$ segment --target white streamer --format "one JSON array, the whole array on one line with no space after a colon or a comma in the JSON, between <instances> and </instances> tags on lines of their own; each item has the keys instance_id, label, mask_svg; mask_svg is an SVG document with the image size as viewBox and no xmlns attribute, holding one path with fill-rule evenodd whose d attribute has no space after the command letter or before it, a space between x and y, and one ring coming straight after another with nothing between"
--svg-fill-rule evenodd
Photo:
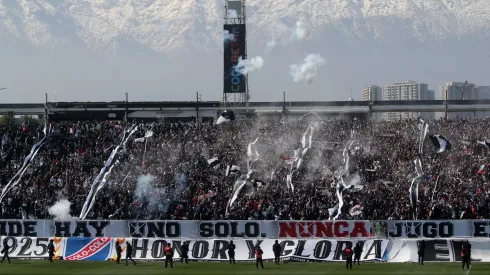
<instances>
[{"instance_id":1,"label":"white streamer","mask_svg":"<svg viewBox=\"0 0 490 275\"><path fill-rule=\"evenodd\" d=\"M101 168L100 172L94 180L91 186L91 189L83 206L81 214L80 213L80 218L84 215L86 211L93 194L96 186L105 171L112 162L114 157L118 150L120 145L119 145L112 151L110 156L106 162L104 167L102 168ZM129 130L125 130L123 138L120 144L124 142L126 134L127 133L131 130L135 128L134 124Z\"/></svg>"},{"instance_id":2,"label":"white streamer","mask_svg":"<svg viewBox=\"0 0 490 275\"><path fill-rule=\"evenodd\" d=\"M412 210L413 216L416 221L417 217L417 212L418 198L419 184L422 180L424 175L421 162L419 158L417 158L414 162L417 175L414 179L413 178L411 183L410 190L410 199Z\"/></svg>"},{"instance_id":3,"label":"white streamer","mask_svg":"<svg viewBox=\"0 0 490 275\"><path fill-rule=\"evenodd\" d=\"M338 181L336 185L336 194L339 201L338 206L338 210L337 215L332 219L334 220L338 219L341 213L342 208L344 204L343 199L343 195L344 191L347 192L357 192L363 189L364 187L363 185L359 185L360 179L359 175L355 175L355 177L351 178L348 184L345 183L344 178L350 175L350 171L352 166L352 161L351 156L349 151L351 150L354 144L354 140L357 136L356 137L356 133L353 129L351 132L351 139L346 145L343 151L344 165L344 170L339 177ZM357 147L354 149L356 150L359 148Z\"/></svg>"},{"instance_id":4,"label":"white streamer","mask_svg":"<svg viewBox=\"0 0 490 275\"><path fill-rule=\"evenodd\" d=\"M235 186L239 185L238 189L234 189L232 198L230 199L226 209L226 215L228 215L229 211L229 210L237 199L241 191L246 184L250 179L253 172L252 166L255 161L259 160L260 156L256 148L256 145L259 139L258 136L254 141L248 144L247 151L247 156L248 158L247 163L247 167L248 171L246 176L244 179L242 174L242 177L236 181ZM239 182L242 181L241 183Z\"/></svg>"},{"instance_id":5,"label":"white streamer","mask_svg":"<svg viewBox=\"0 0 490 275\"><path fill-rule=\"evenodd\" d=\"M95 192L94 197L91 201L89 207L88 206L86 213L82 216L84 217L80 217L80 219L85 219L89 212L92 208L95 202L95 200L96 196L99 192L104 186L107 180L107 178L110 174L114 166L113 164L105 174L101 182L97 188ZM117 160L116 164L118 162Z\"/></svg>"},{"instance_id":6,"label":"white streamer","mask_svg":"<svg viewBox=\"0 0 490 275\"><path fill-rule=\"evenodd\" d=\"M20 169L3 189L1 194L0 203L11 189L12 190L20 181L32 162L35 158L42 147L48 141L51 130L51 125L45 124L43 132L46 133L42 140L35 144L32 147L29 155L25 158L23 165Z\"/></svg>"},{"instance_id":7,"label":"white streamer","mask_svg":"<svg viewBox=\"0 0 490 275\"><path fill-rule=\"evenodd\" d=\"M419 145L419 153L422 154L423 152L423 148L424 142L429 130L429 125L424 120L420 119L419 130L420 130Z\"/></svg>"},{"instance_id":8,"label":"white streamer","mask_svg":"<svg viewBox=\"0 0 490 275\"><path fill-rule=\"evenodd\" d=\"M230 214L229 213L229 210L233 205L236 200L237 200L238 196L243 188L247 183L250 178L251 173L250 173L244 178L243 178L244 176L236 181L235 186L239 185L237 186L240 186L235 190L233 195L227 206L226 211L226 215Z\"/></svg>"},{"instance_id":9,"label":"white streamer","mask_svg":"<svg viewBox=\"0 0 490 275\"><path fill-rule=\"evenodd\" d=\"M120 148L123 148L131 137L138 129L137 125L133 125L126 132L125 130L123 138L121 141L120 145L116 146L116 147L112 152L105 165L101 170L99 174L93 182L89 193L80 214L80 219L84 219L90 210L91 206L93 206L92 200L95 200L97 191L95 190L100 190L102 187L99 188L98 184L103 185L106 183L99 183L99 181L103 175L107 174L106 171L113 164L113 160L115 156L118 152ZM110 174L110 168L108 172ZM126 133L128 135L126 138Z\"/></svg>"},{"instance_id":10,"label":"white streamer","mask_svg":"<svg viewBox=\"0 0 490 275\"><path fill-rule=\"evenodd\" d=\"M294 186L292 182L292 175L290 174L288 174L286 180L287 186L289 190L290 188L293 193L294 191Z\"/></svg>"},{"instance_id":11,"label":"white streamer","mask_svg":"<svg viewBox=\"0 0 490 275\"><path fill-rule=\"evenodd\" d=\"M433 192L431 198L431 202L432 204L434 200L434 196L436 192L439 180L442 175L442 171L438 176L435 184Z\"/></svg>"},{"instance_id":12,"label":"white streamer","mask_svg":"<svg viewBox=\"0 0 490 275\"><path fill-rule=\"evenodd\" d=\"M339 201L337 209L338 209L336 216L332 219L334 220L337 220L339 217L340 216L343 205L344 205L342 193L340 190L340 183L337 183L336 190L336 194Z\"/></svg>"},{"instance_id":13,"label":"white streamer","mask_svg":"<svg viewBox=\"0 0 490 275\"><path fill-rule=\"evenodd\" d=\"M311 114L314 114L320 121L321 122L323 123L323 121L320 117L319 115L314 112L310 112L302 116L299 120L301 122L303 118Z\"/></svg>"}]
</instances>

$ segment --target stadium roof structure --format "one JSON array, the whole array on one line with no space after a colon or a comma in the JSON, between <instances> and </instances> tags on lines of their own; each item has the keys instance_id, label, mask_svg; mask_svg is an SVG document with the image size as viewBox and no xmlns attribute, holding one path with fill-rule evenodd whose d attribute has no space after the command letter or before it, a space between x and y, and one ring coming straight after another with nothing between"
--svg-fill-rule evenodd
<instances>
[{"instance_id":1,"label":"stadium roof structure","mask_svg":"<svg viewBox=\"0 0 490 275\"><path fill-rule=\"evenodd\" d=\"M250 102L248 106L235 107L231 106L224 107L220 101L175 101L127 102L123 101L105 102L54 102L29 104L25 103L17 104L0 104L0 115L11 113L18 115L41 115L45 113L46 107L50 115L66 117L83 117L89 120L91 116L119 119L123 116L134 117L191 117L197 114L201 117L216 117L218 113L226 109L241 113L279 114L285 109L290 114L304 114L310 112L329 114L363 114L387 112L470 112L490 111L490 100L423 100L419 101L303 101L279 102Z\"/></svg>"}]
</instances>

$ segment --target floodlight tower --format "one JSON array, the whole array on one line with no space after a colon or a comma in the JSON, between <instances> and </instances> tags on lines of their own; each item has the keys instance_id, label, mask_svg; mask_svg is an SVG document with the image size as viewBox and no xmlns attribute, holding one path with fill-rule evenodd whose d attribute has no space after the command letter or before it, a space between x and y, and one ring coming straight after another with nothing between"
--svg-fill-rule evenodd
<instances>
[{"instance_id":1,"label":"floodlight tower","mask_svg":"<svg viewBox=\"0 0 490 275\"><path fill-rule=\"evenodd\" d=\"M223 103L225 107L228 103L235 106L243 105L248 106L249 99L248 80L248 75L243 75L236 70L236 66L240 58L245 60L247 57L246 21L245 0L225 0L224 31L224 51L224 76Z\"/></svg>"}]
</instances>

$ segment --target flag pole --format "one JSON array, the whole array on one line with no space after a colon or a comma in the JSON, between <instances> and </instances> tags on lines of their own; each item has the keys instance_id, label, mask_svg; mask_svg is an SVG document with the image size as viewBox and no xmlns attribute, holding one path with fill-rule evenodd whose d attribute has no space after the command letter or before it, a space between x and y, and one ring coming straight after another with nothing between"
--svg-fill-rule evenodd
<instances>
[{"instance_id":1,"label":"flag pole","mask_svg":"<svg viewBox=\"0 0 490 275\"><path fill-rule=\"evenodd\" d=\"M149 131L148 130L145 134L145 145L144 149L143 162L144 163L146 158L147 144L148 138L153 135L151 133L151 135L147 133L152 132L153 128L153 124Z\"/></svg>"},{"instance_id":2,"label":"flag pole","mask_svg":"<svg viewBox=\"0 0 490 275\"><path fill-rule=\"evenodd\" d=\"M148 138L146 136L145 139L145 145L144 150L143 161L143 165L145 163L145 159L147 147L147 142Z\"/></svg>"}]
</instances>

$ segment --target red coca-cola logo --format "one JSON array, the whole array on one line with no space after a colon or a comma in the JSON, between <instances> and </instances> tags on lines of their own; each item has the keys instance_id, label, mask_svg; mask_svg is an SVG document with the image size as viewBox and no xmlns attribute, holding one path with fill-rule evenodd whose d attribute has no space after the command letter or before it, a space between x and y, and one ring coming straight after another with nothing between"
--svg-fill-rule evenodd
<instances>
[{"instance_id":1,"label":"red coca-cola logo","mask_svg":"<svg viewBox=\"0 0 490 275\"><path fill-rule=\"evenodd\" d=\"M74 254L65 258L65 260L81 260L91 256L95 254L102 248L106 246L111 240L111 238L97 238L92 241L87 245L81 249L81 250Z\"/></svg>"}]
</instances>

